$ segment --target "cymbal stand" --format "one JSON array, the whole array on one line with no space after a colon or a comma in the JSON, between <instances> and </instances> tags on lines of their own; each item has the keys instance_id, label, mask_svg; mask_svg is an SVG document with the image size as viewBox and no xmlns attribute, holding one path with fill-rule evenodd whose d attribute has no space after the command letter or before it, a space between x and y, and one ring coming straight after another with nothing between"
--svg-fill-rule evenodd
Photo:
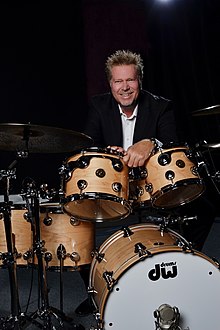
<instances>
[{"instance_id":1,"label":"cymbal stand","mask_svg":"<svg viewBox=\"0 0 220 330\"><path fill-rule=\"evenodd\" d=\"M6 181L6 188L4 194L4 202L0 209L4 217L4 222L6 239L7 247L7 252L3 254L2 259L3 257L3 264L7 266L8 270L10 283L11 303L11 315L0 323L2 329L20 329L21 322L24 321L24 316L21 312L20 307L17 281L16 255L16 252L12 234L11 219L11 201L10 203L9 198L10 178L16 178L15 171L17 170L9 168L8 170L0 170L0 180L5 179Z\"/></svg>"},{"instance_id":2,"label":"cymbal stand","mask_svg":"<svg viewBox=\"0 0 220 330\"><path fill-rule=\"evenodd\" d=\"M35 228L35 234L36 242L34 247L34 251L36 254L38 261L38 278L40 289L41 306L39 308L36 312L32 314L32 318L34 319L38 317L42 322L43 320L42 328L47 330L52 329L57 329L52 324L51 316L53 316L58 322L61 327L63 327L63 323L62 321L49 305L48 290L47 285L46 274L43 255L44 255L44 243L40 237L40 229L39 206L39 200L35 192L34 196L31 197L32 201L31 205L32 209L32 213L34 218Z\"/></svg>"},{"instance_id":3,"label":"cymbal stand","mask_svg":"<svg viewBox=\"0 0 220 330\"><path fill-rule=\"evenodd\" d=\"M59 284L60 302L60 312L62 313L62 317L69 323L72 319L69 317L65 316L64 312L63 311L63 275L64 261L67 255L65 247L63 244L60 244L57 249L57 257L59 261L59 267L60 269L59 274L59 278L60 286ZM52 191L52 194L48 189L48 188L47 184L44 184L40 186L40 196L43 198L49 199L49 200L53 197L54 191ZM62 206L63 199L64 197L63 188L63 183L64 179L61 175L60 187L58 193L59 198L59 202ZM51 259L51 255L46 252L45 255L45 259L47 264ZM55 195L57 196L57 190Z\"/></svg>"},{"instance_id":4,"label":"cymbal stand","mask_svg":"<svg viewBox=\"0 0 220 330\"><path fill-rule=\"evenodd\" d=\"M41 306L39 307L37 311L32 314L32 319L38 318L44 322L42 328L48 330L54 330L58 328L52 323L52 316L56 320L59 327L58 329L65 327L63 321L72 322L72 318L67 318L63 312L49 305L49 300L47 282L46 275L45 258L45 254L44 243L41 239L40 228L40 220L39 213L40 215L39 199L36 194L32 198L33 202L31 204L33 209L32 214L34 215L35 223L35 231L36 243L34 248L38 261L38 277L40 289ZM84 327L73 324L72 323L73 329L80 330L84 330Z\"/></svg>"},{"instance_id":5,"label":"cymbal stand","mask_svg":"<svg viewBox=\"0 0 220 330\"><path fill-rule=\"evenodd\" d=\"M9 166L7 170L0 170L0 180L5 179L6 183L6 187L4 193L4 201L3 205L0 205L0 212L3 214L4 220L5 231L7 247L7 252L1 256L3 260L3 264L7 266L9 274L10 285L11 299L11 314L7 319L1 318L0 321L0 329L13 329L17 330L22 329L25 324L27 320L34 324L38 325L38 322L32 321L28 316L21 312L18 289L17 280L17 268L16 257L17 253L15 244L15 240L13 238L12 228L11 221L11 207L12 203L9 199L10 185L10 179L16 179L16 169L14 168L17 163L17 159L22 158L27 158L28 153L25 151L17 152L17 158Z\"/></svg>"}]
</instances>

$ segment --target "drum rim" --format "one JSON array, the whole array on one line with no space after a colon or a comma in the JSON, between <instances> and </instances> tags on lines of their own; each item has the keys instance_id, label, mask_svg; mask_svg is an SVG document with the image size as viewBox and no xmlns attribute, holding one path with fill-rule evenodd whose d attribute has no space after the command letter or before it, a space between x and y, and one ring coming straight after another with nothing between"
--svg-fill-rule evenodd
<instances>
[{"instance_id":1,"label":"drum rim","mask_svg":"<svg viewBox=\"0 0 220 330\"><path fill-rule=\"evenodd\" d=\"M122 220L129 216L132 210L132 208L130 202L124 198L111 195L104 193L84 193L82 194L73 194L66 197L64 201L63 208L65 212L73 216L77 219L84 221L100 222L111 221ZM117 216L118 217L115 217L103 218L104 219L96 218L97 219L82 217L79 215L75 214L71 214L70 210L68 210L68 204L75 201L79 200L83 201L84 200L104 200L108 200L112 202L116 202L116 203L121 205L124 206L125 213Z\"/></svg>"},{"instance_id":2,"label":"drum rim","mask_svg":"<svg viewBox=\"0 0 220 330\"><path fill-rule=\"evenodd\" d=\"M124 155L122 153L112 149L108 148L104 148L96 146L91 146L93 147L88 147L80 149L78 149L74 151L72 156L67 157L65 162L68 163L71 158L77 155L83 155L84 153L87 154L92 153L96 153L109 155L121 157Z\"/></svg>"},{"instance_id":3,"label":"drum rim","mask_svg":"<svg viewBox=\"0 0 220 330\"><path fill-rule=\"evenodd\" d=\"M184 205L194 200L203 194L206 188L204 183L203 179L189 179L187 180L180 180L176 182L176 183L172 185L172 184L167 185L161 188L161 190L154 193L151 197L152 205L154 208L161 209L168 209L178 207L182 205ZM173 204L169 206L162 206L158 205L155 203L158 198L163 195L170 192L171 191L175 191L173 190L180 188L178 187L188 186L188 184L186 184L190 182L191 185L196 185L199 187L200 185L200 189L197 193L181 202L177 204Z\"/></svg>"}]
</instances>

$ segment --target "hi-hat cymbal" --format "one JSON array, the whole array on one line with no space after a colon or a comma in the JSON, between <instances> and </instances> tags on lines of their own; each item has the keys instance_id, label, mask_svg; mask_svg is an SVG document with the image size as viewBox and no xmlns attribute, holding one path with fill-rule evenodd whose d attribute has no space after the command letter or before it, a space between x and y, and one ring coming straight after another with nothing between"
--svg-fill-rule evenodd
<instances>
[{"instance_id":1,"label":"hi-hat cymbal","mask_svg":"<svg viewBox=\"0 0 220 330\"><path fill-rule=\"evenodd\" d=\"M197 110L193 112L192 111L192 116L198 116L209 115L213 115L220 114L220 105L216 105L212 106L205 108Z\"/></svg>"},{"instance_id":2,"label":"hi-hat cymbal","mask_svg":"<svg viewBox=\"0 0 220 330\"><path fill-rule=\"evenodd\" d=\"M27 151L31 153L58 153L71 152L82 147L88 147L92 145L93 140L88 136L82 133L66 129L28 124L10 123L0 123L0 150L7 151Z\"/></svg>"}]
</instances>

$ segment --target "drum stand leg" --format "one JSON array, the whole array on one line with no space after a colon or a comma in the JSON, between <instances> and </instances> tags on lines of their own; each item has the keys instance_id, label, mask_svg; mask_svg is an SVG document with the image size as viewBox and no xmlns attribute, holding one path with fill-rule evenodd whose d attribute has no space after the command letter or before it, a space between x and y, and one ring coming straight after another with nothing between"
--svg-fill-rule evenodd
<instances>
[{"instance_id":1,"label":"drum stand leg","mask_svg":"<svg viewBox=\"0 0 220 330\"><path fill-rule=\"evenodd\" d=\"M14 171L10 169L6 171L0 171L0 178L5 177L6 179L6 190L4 194L4 202L0 209L1 213L3 214L4 220L5 231L7 247L7 252L3 254L3 264L7 266L9 274L10 287L11 299L11 315L5 319L3 318L0 319L0 329L13 329L18 330L22 328L28 318L21 312L19 300L18 288L17 281L16 254L15 243L13 239L11 221L11 210L9 198L9 186L10 186L9 182L11 177L15 178Z\"/></svg>"},{"instance_id":2,"label":"drum stand leg","mask_svg":"<svg viewBox=\"0 0 220 330\"><path fill-rule=\"evenodd\" d=\"M8 252L4 254L3 259L3 264L7 266L9 275L10 286L11 300L11 315L5 321L3 320L1 324L1 329L20 329L20 322L23 317L20 310L19 297L18 293L17 278L17 273L14 249L12 241L12 235L11 226L10 211L7 209L7 206L4 207L6 208L3 212L4 216L4 221L6 237L7 247Z\"/></svg>"},{"instance_id":3,"label":"drum stand leg","mask_svg":"<svg viewBox=\"0 0 220 330\"><path fill-rule=\"evenodd\" d=\"M40 230L39 207L39 200L35 195L34 200L34 205L33 209L35 221L36 240L36 244L35 249L38 260L38 276L40 288L41 306L37 311L32 314L32 319L38 318L43 321L42 328L48 330L55 330L56 328L52 322L52 318L56 320L58 324L58 328L64 328L63 321L72 322L72 319L66 317L62 310L60 311L53 307L49 306L48 292L46 276L45 261L43 257L44 254L43 243L40 238ZM84 330L84 327L81 325L72 324L72 329L80 330Z\"/></svg>"}]
</instances>

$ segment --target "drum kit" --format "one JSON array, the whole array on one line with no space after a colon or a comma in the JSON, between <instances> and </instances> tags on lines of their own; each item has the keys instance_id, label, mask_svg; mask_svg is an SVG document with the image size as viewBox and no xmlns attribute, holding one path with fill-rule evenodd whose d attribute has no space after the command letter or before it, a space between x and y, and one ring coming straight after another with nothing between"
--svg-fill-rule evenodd
<instances>
[{"instance_id":1,"label":"drum kit","mask_svg":"<svg viewBox=\"0 0 220 330\"><path fill-rule=\"evenodd\" d=\"M114 222L126 219L133 211L150 207L161 210L170 210L190 202L202 195L205 189L205 184L199 169L207 167L200 152L191 148L186 144L182 146L171 145L166 148L157 148L144 167L136 169L129 169L124 162L121 154L107 148L103 149L92 146L92 139L84 134L64 129L27 124L0 124L0 150L16 152L16 157L7 168L0 170L0 179L4 186L4 195L0 203L1 214L0 227L0 268L7 267L9 274L11 298L11 311L10 316L0 321L2 329L21 329L27 322L32 323L43 329L57 329L52 321L54 317L61 327L67 318L63 312L62 285L61 281L60 311L55 309L49 305L47 282L47 270L58 271L61 275L63 270L74 271L80 270L84 265L90 265L88 294L95 308L94 315L97 325L96 330L129 329L171 329L175 330L198 329L207 329L210 324L218 324L218 315L214 307L207 311L207 305L218 306L220 302L220 285L218 284L219 264L202 253L194 250L191 243L178 233L170 229L165 218L159 225L146 223L124 226L104 241L98 249L94 248L95 237L94 224L111 222L114 227ZM10 195L10 181L16 178L16 165L20 158L27 158L30 153L72 153L63 162L58 170L60 178L60 186L58 191L49 191L46 184L37 188L34 182L29 182L19 195ZM38 270L40 299L41 303L39 308L30 318L20 310L16 271L16 267L33 267ZM202 280L206 292L204 300L204 291L200 288ZM81 329L80 325L73 324L73 329ZM199 271L199 282L196 275Z\"/></svg>"}]
</instances>

